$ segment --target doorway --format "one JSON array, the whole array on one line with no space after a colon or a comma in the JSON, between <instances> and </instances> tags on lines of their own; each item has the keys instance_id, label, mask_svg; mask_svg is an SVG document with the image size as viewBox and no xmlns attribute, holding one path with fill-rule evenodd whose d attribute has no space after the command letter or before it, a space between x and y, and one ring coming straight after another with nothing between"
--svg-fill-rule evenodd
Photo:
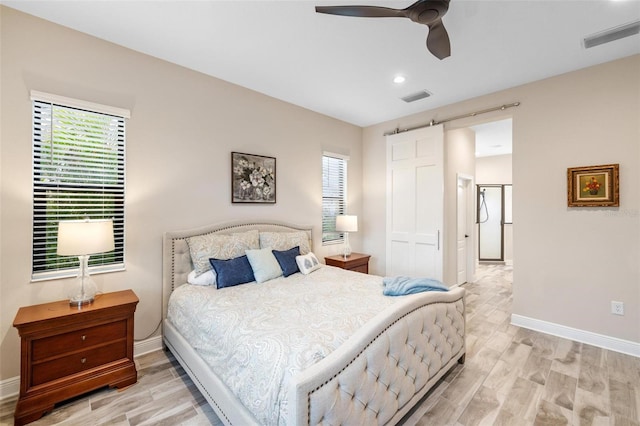
<instances>
[{"instance_id":1,"label":"doorway","mask_svg":"<svg viewBox=\"0 0 640 426\"><path fill-rule=\"evenodd\" d=\"M512 161L513 127L512 118L470 126L475 133L476 139L476 159L474 197L475 209L475 251L476 261L489 263L494 262L503 262L507 265L513 265L513 224L511 207L512 203ZM485 205L483 205L482 189L485 189L484 196ZM487 219L487 209L489 214Z\"/></svg>"}]
</instances>

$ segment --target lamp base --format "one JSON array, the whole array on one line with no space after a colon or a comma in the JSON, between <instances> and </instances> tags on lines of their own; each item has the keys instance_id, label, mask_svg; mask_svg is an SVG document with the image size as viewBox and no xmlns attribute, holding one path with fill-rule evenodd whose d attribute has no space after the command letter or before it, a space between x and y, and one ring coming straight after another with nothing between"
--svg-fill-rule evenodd
<instances>
[{"instance_id":1,"label":"lamp base","mask_svg":"<svg viewBox=\"0 0 640 426\"><path fill-rule=\"evenodd\" d=\"M80 308L85 305L93 303L97 288L94 281L90 276L88 270L88 264L89 256L86 255L79 256L79 273L75 280L72 288L68 295L70 306L74 306Z\"/></svg>"},{"instance_id":2,"label":"lamp base","mask_svg":"<svg viewBox=\"0 0 640 426\"><path fill-rule=\"evenodd\" d=\"M346 260L351 254L352 253L350 244L349 243L349 234L348 232L344 232L344 236L343 253L343 258Z\"/></svg>"},{"instance_id":3,"label":"lamp base","mask_svg":"<svg viewBox=\"0 0 640 426\"><path fill-rule=\"evenodd\" d=\"M81 307L85 305L88 305L94 302L94 300L95 300L93 296L85 295L84 297L82 296L76 296L70 299L69 301L69 305L75 307Z\"/></svg>"}]
</instances>

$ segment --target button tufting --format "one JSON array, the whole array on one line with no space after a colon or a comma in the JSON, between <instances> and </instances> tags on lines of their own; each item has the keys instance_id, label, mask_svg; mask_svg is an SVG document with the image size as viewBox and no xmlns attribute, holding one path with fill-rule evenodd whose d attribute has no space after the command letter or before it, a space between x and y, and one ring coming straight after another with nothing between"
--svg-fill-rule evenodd
<instances>
[{"instance_id":1,"label":"button tufting","mask_svg":"<svg viewBox=\"0 0 640 426\"><path fill-rule=\"evenodd\" d=\"M411 389L421 388L447 364L452 353L456 353L464 344L465 327L463 305L458 303L453 307L439 306L428 314L421 312L414 316L405 317L404 330L392 330L388 338L396 343L403 342L414 351L396 352L389 344L379 348L383 353L384 359L369 357L373 353L365 352L363 375L356 390L352 384L336 385L342 394L341 401L345 409L349 408L350 412L348 419L342 416L335 417L335 412L326 411L321 419L316 423L330 425L363 423L365 418L369 418L371 423L386 423L388 411L383 401L391 401L394 394L398 405L407 403L407 399L412 393ZM367 402L363 399L366 395L370 395ZM350 401L346 396L351 395Z\"/></svg>"}]
</instances>

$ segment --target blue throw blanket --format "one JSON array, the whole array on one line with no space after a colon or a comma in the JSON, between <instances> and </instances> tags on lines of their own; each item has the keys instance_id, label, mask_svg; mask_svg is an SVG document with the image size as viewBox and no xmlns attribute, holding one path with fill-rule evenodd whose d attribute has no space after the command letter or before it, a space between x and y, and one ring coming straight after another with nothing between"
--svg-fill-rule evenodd
<instances>
[{"instance_id":1,"label":"blue throw blanket","mask_svg":"<svg viewBox=\"0 0 640 426\"><path fill-rule=\"evenodd\" d=\"M398 296L412 294L427 291L446 291L450 290L447 286L438 280L426 278L413 278L401 276L395 277L387 277L383 278L383 294L387 296Z\"/></svg>"}]
</instances>

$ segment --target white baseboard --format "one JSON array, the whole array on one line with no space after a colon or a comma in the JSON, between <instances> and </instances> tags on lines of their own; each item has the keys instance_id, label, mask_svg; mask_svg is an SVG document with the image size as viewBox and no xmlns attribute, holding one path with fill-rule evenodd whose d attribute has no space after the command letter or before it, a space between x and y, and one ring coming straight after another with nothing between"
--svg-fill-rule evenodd
<instances>
[{"instance_id":1,"label":"white baseboard","mask_svg":"<svg viewBox=\"0 0 640 426\"><path fill-rule=\"evenodd\" d=\"M519 315L512 314L511 319L511 324L521 327L568 339L584 343L637 357L640 357L640 343L630 341L586 331Z\"/></svg>"},{"instance_id":2,"label":"white baseboard","mask_svg":"<svg viewBox=\"0 0 640 426\"><path fill-rule=\"evenodd\" d=\"M12 397L18 395L20 390L20 377L16 376L2 381L0 381L0 402L6 398Z\"/></svg>"},{"instance_id":3,"label":"white baseboard","mask_svg":"<svg viewBox=\"0 0 640 426\"><path fill-rule=\"evenodd\" d=\"M160 334L159 336L155 336L142 341L134 342L134 357L136 357L158 350L162 349L162 337ZM19 394L20 388L20 377L16 376L2 381L0 381L0 402L6 398L13 397Z\"/></svg>"},{"instance_id":4,"label":"white baseboard","mask_svg":"<svg viewBox=\"0 0 640 426\"><path fill-rule=\"evenodd\" d=\"M162 349L162 335L158 335L138 342L134 342L134 357L136 357L155 351Z\"/></svg>"}]
</instances>

